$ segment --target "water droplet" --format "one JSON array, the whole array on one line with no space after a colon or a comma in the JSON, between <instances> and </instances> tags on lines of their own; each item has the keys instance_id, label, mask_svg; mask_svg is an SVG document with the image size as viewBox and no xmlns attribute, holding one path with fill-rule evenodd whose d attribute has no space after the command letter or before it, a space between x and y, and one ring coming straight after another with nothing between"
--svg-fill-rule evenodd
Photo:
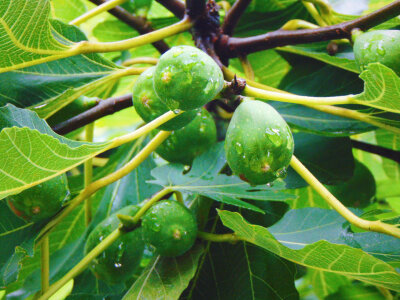
<instances>
[{"instance_id":1,"label":"water droplet","mask_svg":"<svg viewBox=\"0 0 400 300\"><path fill-rule=\"evenodd\" d=\"M119 263L116 263L113 265L117 268L121 268L122 266L123 265Z\"/></svg>"},{"instance_id":2,"label":"water droplet","mask_svg":"<svg viewBox=\"0 0 400 300\"><path fill-rule=\"evenodd\" d=\"M387 53L386 52L383 46L383 41L380 41L377 48L377 53L382 56L383 56Z\"/></svg>"},{"instance_id":3,"label":"water droplet","mask_svg":"<svg viewBox=\"0 0 400 300\"><path fill-rule=\"evenodd\" d=\"M151 229L156 232L159 232L161 229L161 225L158 223L153 223Z\"/></svg>"},{"instance_id":4,"label":"water droplet","mask_svg":"<svg viewBox=\"0 0 400 300\"><path fill-rule=\"evenodd\" d=\"M173 54L173 57L177 57L183 53L183 50L178 48L176 49L175 50Z\"/></svg>"},{"instance_id":5,"label":"water droplet","mask_svg":"<svg viewBox=\"0 0 400 300\"><path fill-rule=\"evenodd\" d=\"M287 174L287 170L285 167L280 169L276 172L276 177L279 178L285 178Z\"/></svg>"},{"instance_id":6,"label":"water droplet","mask_svg":"<svg viewBox=\"0 0 400 300\"><path fill-rule=\"evenodd\" d=\"M238 142L236 142L235 145L236 153L237 151L238 155L241 155L243 152L243 146Z\"/></svg>"},{"instance_id":7,"label":"water droplet","mask_svg":"<svg viewBox=\"0 0 400 300\"><path fill-rule=\"evenodd\" d=\"M172 111L176 114L178 114L182 111L180 109L176 109Z\"/></svg>"}]
</instances>

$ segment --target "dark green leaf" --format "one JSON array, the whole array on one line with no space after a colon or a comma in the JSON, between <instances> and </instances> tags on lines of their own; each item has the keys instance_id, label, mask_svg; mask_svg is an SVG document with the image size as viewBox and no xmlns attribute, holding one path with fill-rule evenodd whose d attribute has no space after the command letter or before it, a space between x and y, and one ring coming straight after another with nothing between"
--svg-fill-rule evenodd
<instances>
[{"instance_id":1,"label":"dark green leaf","mask_svg":"<svg viewBox=\"0 0 400 300\"><path fill-rule=\"evenodd\" d=\"M200 273L196 275L195 280L186 295L183 299L199 300L206 299L227 299L231 300L254 299L299 299L297 291L294 285L294 280L296 273L295 265L273 254L255 246L249 243L240 243L233 245L222 243L212 243L208 251L205 255Z\"/></svg>"},{"instance_id":2,"label":"dark green leaf","mask_svg":"<svg viewBox=\"0 0 400 300\"><path fill-rule=\"evenodd\" d=\"M181 191L205 196L217 201L256 211L262 212L262 210L255 206L239 199L241 198L266 201L284 201L294 196L280 192L284 187L282 183L276 183L273 187L265 186L252 187L247 183L234 176L227 176L223 174L217 174L225 163L223 143L218 143L207 152L196 158L190 171L184 175L184 166L177 164L170 164L159 167L153 170L152 175L157 179L150 182L159 185Z\"/></svg>"},{"instance_id":3,"label":"dark green leaf","mask_svg":"<svg viewBox=\"0 0 400 300\"><path fill-rule=\"evenodd\" d=\"M182 256L171 258L157 256L149 264L140 276L125 295L123 299L127 300L132 299L178 299L182 292L184 291L195 274L198 266L199 259L203 252L203 247L198 244Z\"/></svg>"}]
</instances>

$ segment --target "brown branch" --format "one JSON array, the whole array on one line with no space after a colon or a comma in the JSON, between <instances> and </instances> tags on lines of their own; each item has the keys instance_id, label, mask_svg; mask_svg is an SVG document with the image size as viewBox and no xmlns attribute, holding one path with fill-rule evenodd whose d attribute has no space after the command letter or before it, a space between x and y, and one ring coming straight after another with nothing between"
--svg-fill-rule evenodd
<instances>
[{"instance_id":1,"label":"brown branch","mask_svg":"<svg viewBox=\"0 0 400 300\"><path fill-rule=\"evenodd\" d=\"M232 58L263 50L289 45L317 42L345 38L350 39L352 30L357 29L366 30L397 16L400 14L400 0L398 0L372 13L354 20L331 26L311 29L291 31L279 30L256 36L243 38L236 38L223 35L218 42L217 49L219 54L227 58Z\"/></svg>"},{"instance_id":2,"label":"brown branch","mask_svg":"<svg viewBox=\"0 0 400 300\"><path fill-rule=\"evenodd\" d=\"M72 118L54 126L52 130L61 135L64 135L75 130L91 123L105 116L110 115L121 110L132 106L132 94L116 97L115 97L100 101L98 105Z\"/></svg>"},{"instance_id":3,"label":"brown branch","mask_svg":"<svg viewBox=\"0 0 400 300\"><path fill-rule=\"evenodd\" d=\"M237 0L228 12L226 16L222 27L223 33L229 36L231 36L240 18L243 14L245 10L248 6L250 4L251 0Z\"/></svg>"},{"instance_id":4,"label":"brown branch","mask_svg":"<svg viewBox=\"0 0 400 300\"><path fill-rule=\"evenodd\" d=\"M398 163L400 163L400 151L398 151L379 146L355 140L351 140L352 146L354 148L367 152L381 156L385 158L390 159Z\"/></svg>"},{"instance_id":5,"label":"brown branch","mask_svg":"<svg viewBox=\"0 0 400 300\"><path fill-rule=\"evenodd\" d=\"M181 19L184 17L185 13L185 5L182 1L178 0L155 0L162 5L170 11L177 17Z\"/></svg>"},{"instance_id":6,"label":"brown branch","mask_svg":"<svg viewBox=\"0 0 400 300\"><path fill-rule=\"evenodd\" d=\"M193 20L195 20L199 17L203 15L204 15L206 7L206 1L204 0L186 0L186 12L189 17Z\"/></svg>"},{"instance_id":7,"label":"brown branch","mask_svg":"<svg viewBox=\"0 0 400 300\"><path fill-rule=\"evenodd\" d=\"M136 30L141 34L145 34L153 31L152 27L149 24L144 18L134 16L124 9L119 6L117 6L114 8L107 11L118 19ZM169 46L163 41L157 41L152 44L161 54L169 50ZM96 5L100 5L108 1L104 0L88 0Z\"/></svg>"}]
</instances>

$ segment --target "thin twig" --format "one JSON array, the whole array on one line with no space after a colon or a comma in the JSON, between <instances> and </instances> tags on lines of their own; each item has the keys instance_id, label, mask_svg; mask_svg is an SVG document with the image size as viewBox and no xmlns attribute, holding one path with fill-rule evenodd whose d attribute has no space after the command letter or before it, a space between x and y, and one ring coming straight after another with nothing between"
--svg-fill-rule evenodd
<instances>
[{"instance_id":1,"label":"thin twig","mask_svg":"<svg viewBox=\"0 0 400 300\"><path fill-rule=\"evenodd\" d=\"M179 0L155 0L169 10L176 16L181 19L184 17L185 13L185 3Z\"/></svg>"},{"instance_id":2,"label":"thin twig","mask_svg":"<svg viewBox=\"0 0 400 300\"><path fill-rule=\"evenodd\" d=\"M141 34L145 34L154 30L144 18L134 16L124 9L117 5L116 7L108 11L111 14L121 21L130 26L136 30ZM169 46L163 41L158 41L153 43L153 45L161 54L169 50ZM100 5L108 1L104 0L91 0L89 1L97 5Z\"/></svg>"},{"instance_id":3,"label":"thin twig","mask_svg":"<svg viewBox=\"0 0 400 300\"><path fill-rule=\"evenodd\" d=\"M308 29L292 31L279 30L251 37L241 38L230 37L226 35L222 35L216 46L219 54L226 58L232 58L263 50L290 45L340 39L345 38L350 39L352 30L357 29L366 30L397 16L400 14L400 0L398 0L372 13L354 20L331 26L312 29Z\"/></svg>"},{"instance_id":4,"label":"thin twig","mask_svg":"<svg viewBox=\"0 0 400 300\"><path fill-rule=\"evenodd\" d=\"M110 98L102 101L96 106L80 114L53 127L53 131L59 134L64 135L75 130L91 123L98 119L103 117L114 113L126 108L132 106L132 94L122 96Z\"/></svg>"},{"instance_id":5,"label":"thin twig","mask_svg":"<svg viewBox=\"0 0 400 300\"><path fill-rule=\"evenodd\" d=\"M240 18L243 14L245 10L248 6L250 4L251 0L237 0L232 7L228 12L225 18L222 28L223 32L227 35L231 36Z\"/></svg>"},{"instance_id":6,"label":"thin twig","mask_svg":"<svg viewBox=\"0 0 400 300\"><path fill-rule=\"evenodd\" d=\"M367 152L381 156L385 158L390 159L398 163L400 163L400 151L398 151L390 149L376 145L371 144L360 141L355 140L351 140L352 146L354 148Z\"/></svg>"}]
</instances>

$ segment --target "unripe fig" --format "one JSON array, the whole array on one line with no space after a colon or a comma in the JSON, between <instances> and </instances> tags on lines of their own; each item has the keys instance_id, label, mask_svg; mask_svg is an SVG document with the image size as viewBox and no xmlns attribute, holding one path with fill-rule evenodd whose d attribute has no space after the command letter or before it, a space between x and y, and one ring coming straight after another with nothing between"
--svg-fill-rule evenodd
<instances>
[{"instance_id":1,"label":"unripe fig","mask_svg":"<svg viewBox=\"0 0 400 300\"><path fill-rule=\"evenodd\" d=\"M400 76L400 30L376 30L368 32L354 35L355 42L354 43L354 53L356 62L362 72L365 68L369 65L367 64L378 62L390 68Z\"/></svg>"},{"instance_id":2,"label":"unripe fig","mask_svg":"<svg viewBox=\"0 0 400 300\"><path fill-rule=\"evenodd\" d=\"M172 48L161 56L156 68L154 76L154 87L157 94L166 105L170 109L190 110L201 107L210 101L220 92L223 87L224 81L221 69L213 59L205 53L197 48L189 46L177 46Z\"/></svg>"},{"instance_id":3,"label":"unripe fig","mask_svg":"<svg viewBox=\"0 0 400 300\"><path fill-rule=\"evenodd\" d=\"M62 208L64 201L68 199L70 195L67 182L67 178L65 174L61 175L44 182L25 190L20 193L8 197L7 200L8 205L15 215L27 221L36 222L52 217Z\"/></svg>"},{"instance_id":4,"label":"unripe fig","mask_svg":"<svg viewBox=\"0 0 400 300\"><path fill-rule=\"evenodd\" d=\"M151 67L140 75L134 85L132 97L134 107L141 118L146 122L150 122L170 110L160 99L155 92L153 86L153 79L155 67ZM159 129L169 131L176 130L181 128L186 125L195 118L197 112L196 110L192 110L183 113L180 115L160 126Z\"/></svg>"},{"instance_id":5,"label":"unripe fig","mask_svg":"<svg viewBox=\"0 0 400 300\"><path fill-rule=\"evenodd\" d=\"M217 135L215 122L209 112L203 108L198 112L195 118L187 125L179 130L173 131L171 135L156 149L156 153L169 162L180 163L187 165L191 164L195 157L201 154L211 147L217 140Z\"/></svg>"},{"instance_id":6,"label":"unripe fig","mask_svg":"<svg viewBox=\"0 0 400 300\"><path fill-rule=\"evenodd\" d=\"M182 204L176 201L168 200L164 200L152 206L145 214L142 219L143 239L155 248L160 255L172 257L182 255L192 247L196 239L198 229L196 219L193 213Z\"/></svg>"},{"instance_id":7,"label":"unripe fig","mask_svg":"<svg viewBox=\"0 0 400 300\"><path fill-rule=\"evenodd\" d=\"M293 154L294 147L293 138L289 127L285 121L275 109L265 102L254 100L245 100L235 111L228 128L225 141L225 150L228 164L234 173L244 180L253 185L257 185L270 183L278 178L286 176L286 170Z\"/></svg>"},{"instance_id":8,"label":"unripe fig","mask_svg":"<svg viewBox=\"0 0 400 300\"><path fill-rule=\"evenodd\" d=\"M132 276L139 266L142 258L145 245L142 238L141 227L130 232L124 234L120 237L110 246L91 262L90 266L91 270L97 278L111 284L122 283L129 279ZM111 233L118 228L120 222L116 214L133 216L139 211L139 207L134 205L129 205L119 210L98 224L89 235L85 245L85 255L91 251L95 247Z\"/></svg>"}]
</instances>

